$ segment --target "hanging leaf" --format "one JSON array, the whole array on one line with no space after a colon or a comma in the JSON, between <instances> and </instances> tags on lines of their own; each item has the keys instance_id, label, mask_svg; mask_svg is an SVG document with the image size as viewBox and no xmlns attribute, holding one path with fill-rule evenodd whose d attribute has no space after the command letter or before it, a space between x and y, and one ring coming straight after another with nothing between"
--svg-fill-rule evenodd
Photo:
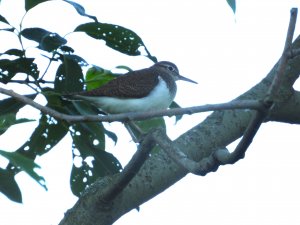
<instances>
[{"instance_id":1,"label":"hanging leaf","mask_svg":"<svg viewBox=\"0 0 300 225\"><path fill-rule=\"evenodd\" d=\"M177 108L181 108L174 100L169 107L170 109ZM183 116L184 115L177 115L175 116L176 120L175 122L177 123Z\"/></svg>"},{"instance_id":2,"label":"hanging leaf","mask_svg":"<svg viewBox=\"0 0 300 225\"><path fill-rule=\"evenodd\" d=\"M0 169L0 192L1 192L9 198L9 199L18 203L22 203L22 197L20 189L18 185L15 180L15 175L12 171L8 171L1 168Z\"/></svg>"},{"instance_id":3,"label":"hanging leaf","mask_svg":"<svg viewBox=\"0 0 300 225\"><path fill-rule=\"evenodd\" d=\"M62 59L63 63L59 66L56 73L56 77L54 83L54 87L55 91L63 93L74 92L80 91L83 90L83 75L82 70L79 64L77 59L75 59L73 55L63 55Z\"/></svg>"},{"instance_id":4,"label":"hanging leaf","mask_svg":"<svg viewBox=\"0 0 300 225\"><path fill-rule=\"evenodd\" d=\"M98 22L96 17L94 16L89 15L85 13L85 11L84 7L77 3L69 0L63 0L73 6L79 15L87 17L92 19L96 22Z\"/></svg>"},{"instance_id":5,"label":"hanging leaf","mask_svg":"<svg viewBox=\"0 0 300 225\"><path fill-rule=\"evenodd\" d=\"M0 82L5 83L9 82L17 73L24 73L31 76L36 79L38 78L39 72L37 66L34 62L34 58L18 58L14 60L4 59L0 59Z\"/></svg>"},{"instance_id":6,"label":"hanging leaf","mask_svg":"<svg viewBox=\"0 0 300 225\"><path fill-rule=\"evenodd\" d=\"M91 23L81 24L73 31L78 32L84 32L88 35L96 39L104 40L106 43L106 45L118 51L128 55L135 56L142 54L139 50L140 46L145 46L143 42L139 36L134 32L128 29L121 26L111 24L92 22Z\"/></svg>"},{"instance_id":7,"label":"hanging leaf","mask_svg":"<svg viewBox=\"0 0 300 225\"><path fill-rule=\"evenodd\" d=\"M1 15L0 16L0 22L6 23L6 24L10 25L8 21Z\"/></svg>"},{"instance_id":8,"label":"hanging leaf","mask_svg":"<svg viewBox=\"0 0 300 225\"><path fill-rule=\"evenodd\" d=\"M41 3L48 1L49 0L25 0L25 10L28 11L32 8Z\"/></svg>"},{"instance_id":9,"label":"hanging leaf","mask_svg":"<svg viewBox=\"0 0 300 225\"><path fill-rule=\"evenodd\" d=\"M1 150L0 151L0 155L4 157L10 161L10 163L21 170L25 172L32 178L37 182L46 190L47 190L47 188L45 184L45 179L41 176L40 176L33 170L36 168L40 168L40 166L36 164L33 160L25 157L17 152L8 152Z\"/></svg>"},{"instance_id":10,"label":"hanging leaf","mask_svg":"<svg viewBox=\"0 0 300 225\"><path fill-rule=\"evenodd\" d=\"M31 122L35 120L32 120L24 118L20 119L16 119L16 114L14 113L9 113L11 114L1 115L0 118L0 135L1 135L9 128L13 125L20 124L20 123Z\"/></svg>"},{"instance_id":11,"label":"hanging leaf","mask_svg":"<svg viewBox=\"0 0 300 225\"><path fill-rule=\"evenodd\" d=\"M16 113L18 112L20 108L24 107L26 104L15 99L15 98L9 97L11 98L5 98L7 99L0 100L0 115L3 115L11 113ZM36 97L36 94L32 94L28 95L23 95L28 98L33 99Z\"/></svg>"},{"instance_id":12,"label":"hanging leaf","mask_svg":"<svg viewBox=\"0 0 300 225\"><path fill-rule=\"evenodd\" d=\"M17 56L20 57L25 57L25 52L24 50L16 49L10 49L6 51L5 50L4 54Z\"/></svg>"},{"instance_id":13,"label":"hanging leaf","mask_svg":"<svg viewBox=\"0 0 300 225\"><path fill-rule=\"evenodd\" d=\"M77 166L73 165L70 179L71 189L73 194L79 197L86 188L92 184L99 178L117 173L119 173L122 169L120 162L110 153L103 151L95 151L92 158L91 163L89 163L83 160L81 165L77 167Z\"/></svg>"},{"instance_id":14,"label":"hanging leaf","mask_svg":"<svg viewBox=\"0 0 300 225\"><path fill-rule=\"evenodd\" d=\"M229 5L235 15L236 9L236 1L234 0L227 0L228 5Z\"/></svg>"},{"instance_id":15,"label":"hanging leaf","mask_svg":"<svg viewBox=\"0 0 300 225\"><path fill-rule=\"evenodd\" d=\"M67 43L67 40L56 33L48 31L44 29L40 28L27 28L23 30L22 30L20 34L24 37L30 40L32 40L38 42L39 44L38 48L50 52L54 50Z\"/></svg>"}]
</instances>

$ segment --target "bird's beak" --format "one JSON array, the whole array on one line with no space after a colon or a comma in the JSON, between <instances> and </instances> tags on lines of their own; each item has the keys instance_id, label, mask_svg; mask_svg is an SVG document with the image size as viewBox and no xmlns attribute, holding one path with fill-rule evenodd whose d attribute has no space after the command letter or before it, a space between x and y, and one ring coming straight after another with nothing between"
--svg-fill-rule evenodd
<instances>
[{"instance_id":1,"label":"bird's beak","mask_svg":"<svg viewBox=\"0 0 300 225\"><path fill-rule=\"evenodd\" d=\"M185 77L178 74L177 77L178 75L178 80L181 80L193 83L198 84L198 83L190 79Z\"/></svg>"}]
</instances>

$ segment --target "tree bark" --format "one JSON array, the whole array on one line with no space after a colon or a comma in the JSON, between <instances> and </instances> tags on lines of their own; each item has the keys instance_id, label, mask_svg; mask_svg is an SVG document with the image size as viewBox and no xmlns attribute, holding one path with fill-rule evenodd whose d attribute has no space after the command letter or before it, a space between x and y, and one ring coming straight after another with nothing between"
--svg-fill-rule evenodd
<instances>
[{"instance_id":1,"label":"tree bark","mask_svg":"<svg viewBox=\"0 0 300 225\"><path fill-rule=\"evenodd\" d=\"M106 225L111 224L126 213L142 204L162 192L185 176L187 172L176 164L161 150L156 153L152 154L126 188L111 202L101 202L101 196L104 190L110 186L118 175L111 177L107 177L96 182L82 195L72 209L68 210L60 225ZM249 122L254 113L252 110L228 110L214 112L204 121L180 136L179 138L174 141L175 145L185 153L193 160L198 161L210 155L216 150L224 147L241 137ZM285 71L283 80L275 104L267 118L267 121L277 121L289 123L300 123L300 93L294 90L292 86L297 79L300 72L300 56L295 56L288 61L288 65ZM248 91L237 98L240 100L261 100L265 97L274 76L278 64L276 64L266 77L259 83ZM300 37L293 44L293 49L299 48L300 44Z\"/></svg>"}]
</instances>

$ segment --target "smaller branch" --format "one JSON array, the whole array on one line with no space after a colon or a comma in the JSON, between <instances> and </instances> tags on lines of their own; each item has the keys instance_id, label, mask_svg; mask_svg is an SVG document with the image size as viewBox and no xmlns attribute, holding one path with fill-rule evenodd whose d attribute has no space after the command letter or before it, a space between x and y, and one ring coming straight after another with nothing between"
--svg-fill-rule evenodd
<instances>
[{"instance_id":1,"label":"smaller branch","mask_svg":"<svg viewBox=\"0 0 300 225\"><path fill-rule=\"evenodd\" d=\"M290 20L286 38L284 49L278 65L276 74L270 87L267 94L266 101L273 101L274 98L280 86L285 70L290 54L291 56L291 51L290 53L296 23L297 17L297 8L292 8L290 14Z\"/></svg>"},{"instance_id":2,"label":"smaller branch","mask_svg":"<svg viewBox=\"0 0 300 225\"><path fill-rule=\"evenodd\" d=\"M221 110L244 109L260 110L264 110L264 106L261 101L252 100L234 101L227 103L191 107L183 108L178 108L166 110L162 110L146 112L137 112L125 113L110 115L103 116L95 115L70 115L59 112L48 107L40 104L36 102L31 99L17 93L11 90L9 90L0 87L0 93L10 96L41 111L42 113L47 114L59 120L64 120L70 123L81 122L91 122L95 121L102 122L112 122L117 121L124 122L134 120L144 120L155 117L167 116L171 117L176 115L191 114L202 112L214 111Z\"/></svg>"},{"instance_id":3,"label":"smaller branch","mask_svg":"<svg viewBox=\"0 0 300 225\"><path fill-rule=\"evenodd\" d=\"M156 144L153 140L153 133L149 132L143 139L138 149L124 169L121 174L117 177L115 182L113 182L111 186L106 189L103 193L99 199L98 203L103 206L104 205L102 204L107 205L116 197L117 197L128 184L132 179L138 172L146 160L149 156L150 151L154 148Z\"/></svg>"},{"instance_id":4,"label":"smaller branch","mask_svg":"<svg viewBox=\"0 0 300 225\"><path fill-rule=\"evenodd\" d=\"M241 140L235 150L230 154L228 156L226 160L222 159L220 162L224 164L233 164L244 157L246 151L252 142L254 137L261 125L265 119L270 109L273 104L273 100L275 97L281 84L290 54L291 47L294 33L297 16L297 8L292 8L291 11L290 20L287 35L283 52L279 62L277 70L271 85L264 100L265 104L265 110L258 110L248 125Z\"/></svg>"},{"instance_id":5,"label":"smaller branch","mask_svg":"<svg viewBox=\"0 0 300 225\"><path fill-rule=\"evenodd\" d=\"M241 140L233 152L228 155L225 160L220 158L218 155L219 154L218 149L214 154L216 159L218 159L218 161L224 165L225 164L233 164L239 160L244 158L245 154L246 151L252 142L256 134L265 118L267 114L268 113L260 112L262 111L257 111L247 127Z\"/></svg>"},{"instance_id":6,"label":"smaller branch","mask_svg":"<svg viewBox=\"0 0 300 225\"><path fill-rule=\"evenodd\" d=\"M187 171L196 175L200 175L203 176L212 171L216 171L219 165L219 161L217 161L213 155L209 155L211 156L205 158L198 162L195 161L188 158L189 157L185 154L175 145L173 143L165 133L161 130L157 130L155 135L153 135L153 137L155 141L168 156L180 167Z\"/></svg>"}]
</instances>

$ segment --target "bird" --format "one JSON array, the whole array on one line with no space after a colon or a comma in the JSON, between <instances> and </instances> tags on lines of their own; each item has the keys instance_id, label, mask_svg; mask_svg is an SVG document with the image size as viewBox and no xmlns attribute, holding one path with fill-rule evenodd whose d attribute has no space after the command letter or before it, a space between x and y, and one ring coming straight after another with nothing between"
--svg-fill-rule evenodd
<instances>
[{"instance_id":1,"label":"bird","mask_svg":"<svg viewBox=\"0 0 300 225\"><path fill-rule=\"evenodd\" d=\"M86 101L97 107L100 110L108 114L115 114L133 112L141 112L167 109L174 100L177 90L176 81L181 80L197 84L198 83L181 75L180 74L178 68L174 63L167 61L160 61L148 68L132 71L131 71L112 80L100 87L92 90L75 93L71 95L73 98Z\"/></svg>"}]
</instances>

